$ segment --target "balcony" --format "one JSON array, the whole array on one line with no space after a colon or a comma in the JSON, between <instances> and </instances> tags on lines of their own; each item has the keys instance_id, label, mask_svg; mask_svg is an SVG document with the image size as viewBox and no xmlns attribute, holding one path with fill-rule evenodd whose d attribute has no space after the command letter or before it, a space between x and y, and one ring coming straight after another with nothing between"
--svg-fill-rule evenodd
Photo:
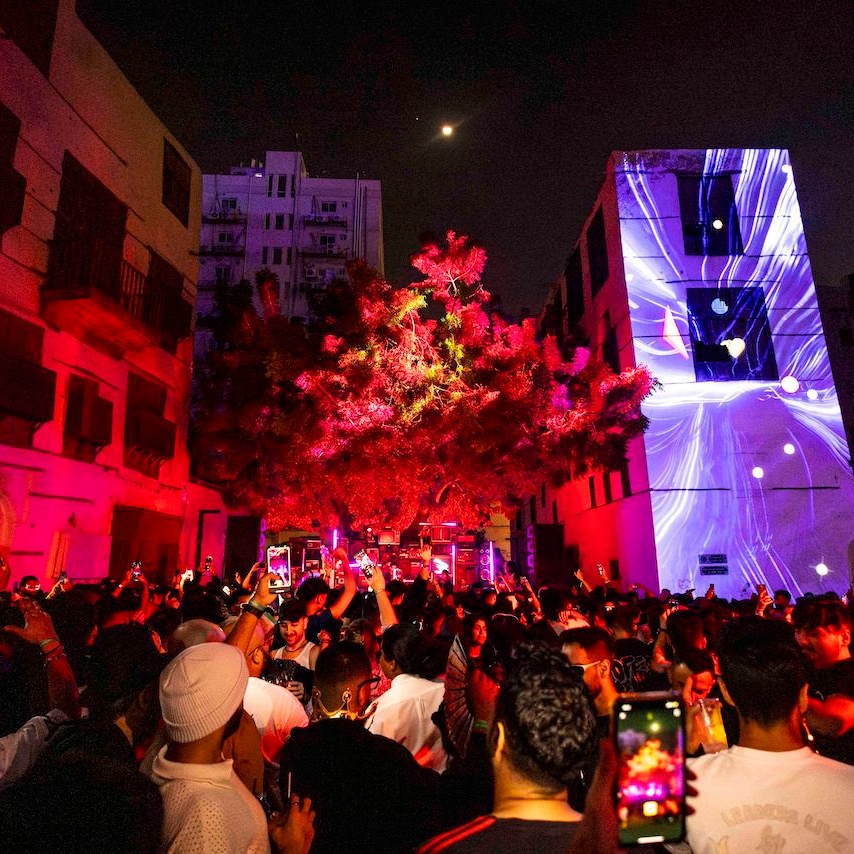
<instances>
[{"instance_id":1,"label":"balcony","mask_svg":"<svg viewBox=\"0 0 854 854\"><path fill-rule=\"evenodd\" d=\"M183 299L183 281L179 273L176 280L147 276L123 259L114 260L98 252L98 246L67 242L53 244L49 276L41 291L41 315L48 323L119 359L128 351L142 349L154 343L173 352L178 340L190 334L193 310L192 305Z\"/></svg>"},{"instance_id":2,"label":"balcony","mask_svg":"<svg viewBox=\"0 0 854 854\"><path fill-rule=\"evenodd\" d=\"M128 410L125 433L125 454L132 452L147 458L160 462L174 457L176 434L176 424L161 416L145 410Z\"/></svg>"},{"instance_id":3,"label":"balcony","mask_svg":"<svg viewBox=\"0 0 854 854\"><path fill-rule=\"evenodd\" d=\"M54 413L56 382L56 373L41 366L15 357L0 351L0 413L14 416L35 425L40 425L53 419Z\"/></svg>"},{"instance_id":4,"label":"balcony","mask_svg":"<svg viewBox=\"0 0 854 854\"><path fill-rule=\"evenodd\" d=\"M306 227L333 227L348 228L348 219L342 215L336 214L310 214L304 216L303 220Z\"/></svg>"},{"instance_id":5,"label":"balcony","mask_svg":"<svg viewBox=\"0 0 854 854\"><path fill-rule=\"evenodd\" d=\"M231 210L223 212L211 211L202 215L202 223L209 224L246 224L247 220L247 214L237 210Z\"/></svg>"},{"instance_id":6,"label":"balcony","mask_svg":"<svg viewBox=\"0 0 854 854\"><path fill-rule=\"evenodd\" d=\"M320 257L341 260L346 260L350 253L348 249L341 248L337 248L333 246L320 245L318 246L309 246L301 249L300 251L303 257Z\"/></svg>"},{"instance_id":7,"label":"balcony","mask_svg":"<svg viewBox=\"0 0 854 854\"><path fill-rule=\"evenodd\" d=\"M201 245L199 249L199 255L204 256L240 256L244 254L246 248L233 244L215 244L213 245Z\"/></svg>"}]
</instances>

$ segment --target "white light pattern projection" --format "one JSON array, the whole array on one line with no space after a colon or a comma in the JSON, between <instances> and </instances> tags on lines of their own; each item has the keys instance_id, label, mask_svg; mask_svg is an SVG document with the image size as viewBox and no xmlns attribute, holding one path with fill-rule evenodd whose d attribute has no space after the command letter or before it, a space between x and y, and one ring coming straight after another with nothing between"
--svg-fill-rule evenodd
<instances>
[{"instance_id":1,"label":"white light pattern projection","mask_svg":"<svg viewBox=\"0 0 854 854\"><path fill-rule=\"evenodd\" d=\"M816 565L848 567L848 549L854 538L854 487L838 402L826 351L796 193L787 151L719 149L704 151L660 151L621 153L614 162L625 277L636 362L647 364L664 386L643 408L652 425L644 438L660 584L671 589L706 588L698 563L699 554L726 554L729 573L713 577L719 595L740 596L759 582L797 594L816 587ZM739 380L696 381L687 309L687 288L750 288L762 288L779 378L796 378L794 382ZM676 179L678 172L731 175L744 252L734 256L686 256ZM747 357L740 348L719 340L733 360ZM723 317L729 307L713 297L709 307ZM848 587L848 572L833 575L841 591Z\"/></svg>"}]
</instances>

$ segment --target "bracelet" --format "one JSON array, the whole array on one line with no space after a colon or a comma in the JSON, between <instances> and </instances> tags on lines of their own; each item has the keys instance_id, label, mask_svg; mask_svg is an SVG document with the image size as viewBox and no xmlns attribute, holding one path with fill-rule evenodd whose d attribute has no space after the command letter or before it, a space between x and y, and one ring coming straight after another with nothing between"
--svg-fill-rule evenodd
<instances>
[{"instance_id":1,"label":"bracelet","mask_svg":"<svg viewBox=\"0 0 854 854\"><path fill-rule=\"evenodd\" d=\"M475 720L472 726L472 731L482 732L485 733L489 731L490 727L489 722L485 720Z\"/></svg>"},{"instance_id":2,"label":"bracelet","mask_svg":"<svg viewBox=\"0 0 854 854\"><path fill-rule=\"evenodd\" d=\"M61 646L50 651L49 653L45 654L43 660L45 665L48 665L61 658L67 657L65 652Z\"/></svg>"},{"instance_id":3,"label":"bracelet","mask_svg":"<svg viewBox=\"0 0 854 854\"><path fill-rule=\"evenodd\" d=\"M52 638L47 638L41 641L39 645L42 649L46 646L50 644L55 643L61 645L61 643L57 637L50 637Z\"/></svg>"},{"instance_id":4,"label":"bracelet","mask_svg":"<svg viewBox=\"0 0 854 854\"><path fill-rule=\"evenodd\" d=\"M265 614L266 608L258 603L251 600L243 605L243 612L254 614L259 620Z\"/></svg>"}]
</instances>

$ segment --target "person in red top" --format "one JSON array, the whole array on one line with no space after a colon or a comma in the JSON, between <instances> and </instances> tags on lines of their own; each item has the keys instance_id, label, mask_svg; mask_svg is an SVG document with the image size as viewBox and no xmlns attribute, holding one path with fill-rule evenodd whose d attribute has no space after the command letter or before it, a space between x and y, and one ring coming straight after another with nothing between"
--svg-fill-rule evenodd
<instances>
[{"instance_id":1,"label":"person in red top","mask_svg":"<svg viewBox=\"0 0 854 854\"><path fill-rule=\"evenodd\" d=\"M568 851L583 816L567 804L568 787L577 772L597 748L596 723L581 679L562 655L542 646L524 644L515 650L506 669L488 739L494 776L494 806L492 812L434 838L419 849L419 854L436 854L440 852L509 854L530 850L543 854Z\"/></svg>"}]
</instances>

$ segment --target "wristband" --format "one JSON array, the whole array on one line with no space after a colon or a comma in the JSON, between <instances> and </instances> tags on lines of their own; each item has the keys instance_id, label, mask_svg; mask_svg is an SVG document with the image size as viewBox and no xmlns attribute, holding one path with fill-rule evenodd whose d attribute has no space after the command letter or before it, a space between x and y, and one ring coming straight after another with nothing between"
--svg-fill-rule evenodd
<instances>
[{"instance_id":1,"label":"wristband","mask_svg":"<svg viewBox=\"0 0 854 854\"><path fill-rule=\"evenodd\" d=\"M255 615L258 619L262 618L266 611L266 608L258 603L251 600L243 605L243 613L247 612Z\"/></svg>"},{"instance_id":2,"label":"wristband","mask_svg":"<svg viewBox=\"0 0 854 854\"><path fill-rule=\"evenodd\" d=\"M42 649L46 646L50 644L55 643L61 645L60 640L56 637L50 637L52 638L47 638L41 641L39 645Z\"/></svg>"},{"instance_id":3,"label":"wristband","mask_svg":"<svg viewBox=\"0 0 854 854\"><path fill-rule=\"evenodd\" d=\"M472 732L480 732L487 733L490 728L489 722L485 720L475 720L472 726Z\"/></svg>"}]
</instances>

